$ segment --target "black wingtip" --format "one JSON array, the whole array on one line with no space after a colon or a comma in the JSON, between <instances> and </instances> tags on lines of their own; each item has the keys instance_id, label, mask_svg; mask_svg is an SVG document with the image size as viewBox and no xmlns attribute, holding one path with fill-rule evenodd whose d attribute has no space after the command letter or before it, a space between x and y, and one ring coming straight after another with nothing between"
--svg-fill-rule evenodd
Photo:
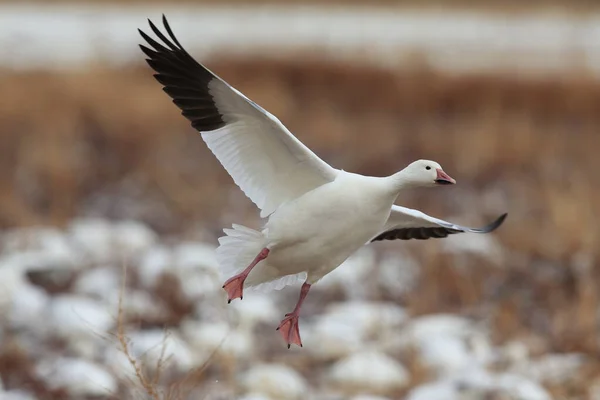
<instances>
[{"instance_id":1,"label":"black wingtip","mask_svg":"<svg viewBox=\"0 0 600 400\"><path fill-rule=\"evenodd\" d=\"M480 229L481 234L482 233L488 233L493 231L500 227L502 225L508 214L509 213L504 213L495 220L495 221L488 225Z\"/></svg>"},{"instance_id":2,"label":"black wingtip","mask_svg":"<svg viewBox=\"0 0 600 400\"><path fill-rule=\"evenodd\" d=\"M503 223L506 218L508 214L509 213L505 213L503 214L498 218L496 222L497 222L498 225L496 226L498 227Z\"/></svg>"},{"instance_id":3,"label":"black wingtip","mask_svg":"<svg viewBox=\"0 0 600 400\"><path fill-rule=\"evenodd\" d=\"M155 24L150 18L147 19L149 27L157 39L153 39L141 29L137 30L148 46L140 45L140 49L147 57L146 62L155 71L154 78L163 86L163 90L171 97L176 105L182 110L182 114L190 121L193 128L202 132L213 131L226 125L221 112L217 106L208 86L213 80L218 79L214 74L199 63L183 48L173 33L165 14L161 14L165 33L158 29L159 23Z\"/></svg>"},{"instance_id":4,"label":"black wingtip","mask_svg":"<svg viewBox=\"0 0 600 400\"><path fill-rule=\"evenodd\" d=\"M181 45L176 37L173 32L171 28L165 15L163 13L163 24L169 36L175 44L177 46L181 49L183 50L183 46Z\"/></svg>"}]
</instances>

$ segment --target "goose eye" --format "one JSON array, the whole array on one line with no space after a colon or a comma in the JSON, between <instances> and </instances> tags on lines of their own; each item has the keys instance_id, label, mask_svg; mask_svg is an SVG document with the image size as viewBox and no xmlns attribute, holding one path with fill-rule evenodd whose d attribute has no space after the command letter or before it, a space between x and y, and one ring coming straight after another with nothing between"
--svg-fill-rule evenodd
<instances>
[{"instance_id":1,"label":"goose eye","mask_svg":"<svg viewBox=\"0 0 600 400\"><path fill-rule=\"evenodd\" d=\"M429 166L424 167L427 169L425 170L429 170L432 168Z\"/></svg>"}]
</instances>

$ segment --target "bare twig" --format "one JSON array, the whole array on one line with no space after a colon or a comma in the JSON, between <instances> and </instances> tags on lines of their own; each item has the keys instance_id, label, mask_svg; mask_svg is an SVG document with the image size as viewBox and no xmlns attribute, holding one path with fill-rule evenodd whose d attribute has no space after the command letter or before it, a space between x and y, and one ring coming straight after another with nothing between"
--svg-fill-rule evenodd
<instances>
[{"instance_id":1,"label":"bare twig","mask_svg":"<svg viewBox=\"0 0 600 400\"><path fill-rule=\"evenodd\" d=\"M123 298L125 290L126 276L126 265L124 262L123 267L123 272L122 285L119 296L117 322L117 332L116 336L121 347L121 350L127 358L129 363L133 368L139 383L151 399L156 400L161 400L161 394L157 387L160 370L160 367L152 380L148 380L143 371L142 367L132 355L130 350L128 341L125 332L125 325L123 319ZM161 356L157 363L159 367L162 365L162 358L164 354L165 345L163 343L163 348L161 352Z\"/></svg>"}]
</instances>

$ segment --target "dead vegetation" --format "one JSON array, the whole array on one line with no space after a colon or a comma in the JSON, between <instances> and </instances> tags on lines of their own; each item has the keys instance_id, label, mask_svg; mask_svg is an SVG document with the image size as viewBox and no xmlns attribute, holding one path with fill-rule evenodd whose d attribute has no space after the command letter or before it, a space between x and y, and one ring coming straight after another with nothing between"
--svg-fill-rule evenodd
<instances>
[{"instance_id":1,"label":"dead vegetation","mask_svg":"<svg viewBox=\"0 0 600 400\"><path fill-rule=\"evenodd\" d=\"M129 339L127 335L127 322L124 317L123 298L127 289L126 272L127 267L123 266L123 277L118 306L116 329L114 336L120 349L127 359L136 377L130 379L128 387L122 390L137 392L140 399L163 400L179 400L186 399L191 392L204 379L203 374L210 364L217 350L200 366L191 370L184 376L169 382L161 381L161 374L168 364L167 344L168 330L165 330L165 338L161 345L161 351L155 365L151 366L144 364L143 360L132 352Z\"/></svg>"},{"instance_id":2,"label":"dead vegetation","mask_svg":"<svg viewBox=\"0 0 600 400\"><path fill-rule=\"evenodd\" d=\"M222 60L210 63L210 67L243 92L279 117L301 140L338 168L376 175L390 174L417 158L437 159L460 184L443 190L408 192L402 203L437 215L474 225L508 210L508 222L495 234L507 250L507 255L495 264L482 258L462 269L452 268L459 261L426 249L436 249L439 243L418 244L424 276L407 296L381 295L406 305L413 313L446 312L472 313L490 319L498 343L518 337L541 342L540 351L581 351L598 361L597 308L600 289L599 249L600 159L600 84L584 74L535 80L506 75L448 76L422 68L394 71L380 70L364 65L334 64L314 61ZM177 233L200 226L214 235L231 222L256 224L255 209L232 182L145 68L111 70L99 68L75 74L1 72L0 79L0 227L40 224L64 225L72 216L86 214L142 219L161 233ZM600 365L594 361L578 381L552 389L553 394L585 396L587 383L599 377ZM172 293L176 284L166 283L157 293L169 301L175 325L188 306ZM10 374L5 363L24 362L7 347L0 357L0 375Z\"/></svg>"}]
</instances>

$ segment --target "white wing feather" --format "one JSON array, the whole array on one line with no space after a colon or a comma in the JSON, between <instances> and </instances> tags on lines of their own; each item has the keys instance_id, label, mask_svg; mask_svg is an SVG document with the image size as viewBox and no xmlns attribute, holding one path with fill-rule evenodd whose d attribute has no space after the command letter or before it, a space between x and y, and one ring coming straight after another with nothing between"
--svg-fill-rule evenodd
<instances>
[{"instance_id":1,"label":"white wing feather","mask_svg":"<svg viewBox=\"0 0 600 400\"><path fill-rule=\"evenodd\" d=\"M323 161L291 134L279 120L195 60L180 44L163 15L163 24L169 37L165 36L153 23L148 21L152 30L163 43L158 42L140 30L142 36L151 47L139 46L147 56L147 63L156 71L155 78L163 85L163 89L191 122L193 127L198 130L209 148L243 191L261 210L261 217L267 217L282 204L335 179L338 171Z\"/></svg>"},{"instance_id":2,"label":"white wing feather","mask_svg":"<svg viewBox=\"0 0 600 400\"><path fill-rule=\"evenodd\" d=\"M418 210L396 205L392 205L392 210L384 228L384 231L396 228L402 228L439 227L441 226L454 228L460 231L460 227L451 223L428 215Z\"/></svg>"},{"instance_id":3,"label":"white wing feather","mask_svg":"<svg viewBox=\"0 0 600 400\"><path fill-rule=\"evenodd\" d=\"M493 231L499 227L504 221L508 214L503 214L493 222L481 228L472 228L459 225L430 216L418 210L412 209L405 207L394 205L393 204L390 215L381 233L375 237L370 241L402 239L400 240L418 239L422 240L432 238L442 238L451 234L467 232L474 233L488 233Z\"/></svg>"},{"instance_id":4,"label":"white wing feather","mask_svg":"<svg viewBox=\"0 0 600 400\"><path fill-rule=\"evenodd\" d=\"M323 161L291 134L281 122L220 79L215 79L209 83L209 90L226 123L225 127L209 132L202 132L202 137L213 153L232 177L234 181L261 210L261 217L269 216L281 204L335 179L337 171Z\"/></svg>"}]
</instances>

